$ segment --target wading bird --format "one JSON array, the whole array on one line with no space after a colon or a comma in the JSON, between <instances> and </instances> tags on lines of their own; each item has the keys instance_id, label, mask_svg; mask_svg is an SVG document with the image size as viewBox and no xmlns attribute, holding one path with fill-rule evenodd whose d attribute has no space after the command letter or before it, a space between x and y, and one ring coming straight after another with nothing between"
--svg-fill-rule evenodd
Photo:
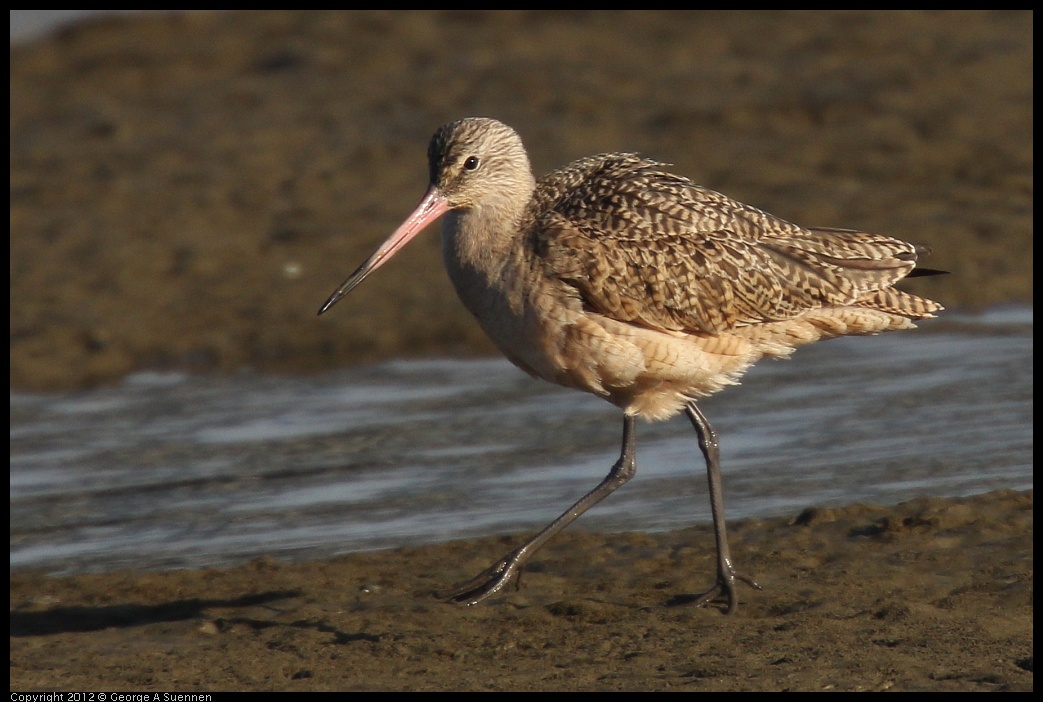
<instances>
[{"instance_id":1,"label":"wading bird","mask_svg":"<svg viewBox=\"0 0 1043 702\"><path fill-rule=\"evenodd\" d=\"M544 543L635 475L635 420L664 420L684 410L694 425L707 468L717 556L716 584L694 601L700 605L725 596L729 615L737 610L737 580L761 588L733 567L726 534L717 437L696 401L731 385L761 357L787 357L796 347L832 337L914 328L913 321L933 317L940 304L893 288L902 278L942 272L915 267L927 249L889 237L851 230L801 227L697 185L660 164L629 153L608 153L580 159L536 180L519 135L494 118L466 118L438 128L428 147L430 186L412 215L325 301L318 314L328 310L438 217L443 217L442 248L445 266L460 299L511 362L534 377L592 393L623 409L622 451L605 479L538 534L471 580L444 594L446 600L473 605L504 589Z\"/></svg>"}]
</instances>

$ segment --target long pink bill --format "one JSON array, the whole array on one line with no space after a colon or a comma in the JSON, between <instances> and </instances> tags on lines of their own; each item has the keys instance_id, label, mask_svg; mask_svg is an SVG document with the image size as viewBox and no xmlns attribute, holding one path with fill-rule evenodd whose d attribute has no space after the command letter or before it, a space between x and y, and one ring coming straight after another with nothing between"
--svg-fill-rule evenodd
<instances>
[{"instance_id":1,"label":"long pink bill","mask_svg":"<svg viewBox=\"0 0 1043 702\"><path fill-rule=\"evenodd\" d=\"M359 284L371 273L377 269L393 256L428 225L446 212L450 207L436 186L432 185L416 208L405 221L371 256L350 275L319 309L318 314L324 313Z\"/></svg>"}]
</instances>

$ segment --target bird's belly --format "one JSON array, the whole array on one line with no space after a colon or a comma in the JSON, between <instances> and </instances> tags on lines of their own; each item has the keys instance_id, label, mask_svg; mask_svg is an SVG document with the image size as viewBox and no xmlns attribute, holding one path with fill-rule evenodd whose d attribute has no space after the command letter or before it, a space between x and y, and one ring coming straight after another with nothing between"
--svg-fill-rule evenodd
<instances>
[{"instance_id":1,"label":"bird's belly","mask_svg":"<svg viewBox=\"0 0 1043 702\"><path fill-rule=\"evenodd\" d=\"M460 297L482 327L510 361L529 374L557 384L591 392L622 408L626 413L652 420L665 419L679 412L689 400L715 393L736 380L760 355L740 337L699 337L684 333L654 330L615 320L584 310L580 301L565 294L552 282L545 285L526 285L523 292L512 294L510 284L490 287L476 285L456 286Z\"/></svg>"},{"instance_id":2,"label":"bird's belly","mask_svg":"<svg viewBox=\"0 0 1043 702\"><path fill-rule=\"evenodd\" d=\"M561 355L563 361L558 382L590 391L602 396L628 413L651 420L665 419L681 411L688 401L713 394L738 381L739 377L761 354L742 338L726 336L699 336L685 333L650 329L587 313L562 332Z\"/></svg>"}]
</instances>

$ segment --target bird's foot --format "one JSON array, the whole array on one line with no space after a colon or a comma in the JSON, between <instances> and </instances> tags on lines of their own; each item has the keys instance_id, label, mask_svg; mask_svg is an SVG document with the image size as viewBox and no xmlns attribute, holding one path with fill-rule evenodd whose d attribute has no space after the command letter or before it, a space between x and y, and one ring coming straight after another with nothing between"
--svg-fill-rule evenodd
<instances>
[{"instance_id":1,"label":"bird's foot","mask_svg":"<svg viewBox=\"0 0 1043 702\"><path fill-rule=\"evenodd\" d=\"M722 596L726 596L728 604L725 614L731 615L737 611L738 605L736 582L740 581L758 590L764 589L751 578L740 574L729 568L718 572L717 582L711 589L700 595L695 596L694 606L699 607L711 602Z\"/></svg>"},{"instance_id":2,"label":"bird's foot","mask_svg":"<svg viewBox=\"0 0 1043 702\"><path fill-rule=\"evenodd\" d=\"M456 604L475 605L493 595L504 590L513 579L520 588L521 565L517 553L512 553L491 566L474 578L451 589L437 594L438 598L450 603Z\"/></svg>"}]
</instances>

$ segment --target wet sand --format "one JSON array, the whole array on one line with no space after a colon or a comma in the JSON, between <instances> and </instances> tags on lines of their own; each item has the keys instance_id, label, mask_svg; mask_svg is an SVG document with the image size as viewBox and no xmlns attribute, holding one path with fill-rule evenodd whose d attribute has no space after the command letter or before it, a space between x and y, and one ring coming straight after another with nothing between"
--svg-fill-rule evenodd
<instances>
[{"instance_id":1,"label":"wet sand","mask_svg":"<svg viewBox=\"0 0 1043 702\"><path fill-rule=\"evenodd\" d=\"M553 541L524 574L522 588L470 609L441 603L431 594L475 574L518 542L516 536L350 555L320 562L286 563L263 559L240 567L155 573L125 572L55 579L21 572L11 578L11 688L19 690L691 690L826 690L963 691L1028 690L1032 689L1032 494L1003 491L966 499L921 499L892 508L864 506L806 511L794 519L751 520L734 524L731 543L738 568L757 578L764 590L742 589L739 613L726 617L718 605L697 609L683 602L713 580L712 531L707 527L657 534L568 533Z\"/></svg>"},{"instance_id":2,"label":"wet sand","mask_svg":"<svg viewBox=\"0 0 1043 702\"><path fill-rule=\"evenodd\" d=\"M493 351L452 295L433 234L416 243L332 314L316 320L316 307L413 206L426 186L426 141L437 124L468 114L491 114L518 128L539 173L597 150L633 150L667 161L699 182L802 224L863 228L930 245L930 264L954 274L910 283L908 288L957 309L1032 299L1032 15L1018 12L918 13L264 13L108 18L11 51L11 388L33 392L113 383L137 369L307 373L398 355L481 354ZM743 589L737 616L678 604L712 579L712 537L707 526L670 534L565 534L551 543L526 572L522 588L483 607L442 605L430 593L476 574L522 536L368 553L306 564L260 561L236 568L51 577L26 571L11 574L11 688L19 690L1028 690L1032 688L1032 494L1002 492L966 499L927 499L894 507L851 507L733 525L733 556L765 589Z\"/></svg>"}]
</instances>

